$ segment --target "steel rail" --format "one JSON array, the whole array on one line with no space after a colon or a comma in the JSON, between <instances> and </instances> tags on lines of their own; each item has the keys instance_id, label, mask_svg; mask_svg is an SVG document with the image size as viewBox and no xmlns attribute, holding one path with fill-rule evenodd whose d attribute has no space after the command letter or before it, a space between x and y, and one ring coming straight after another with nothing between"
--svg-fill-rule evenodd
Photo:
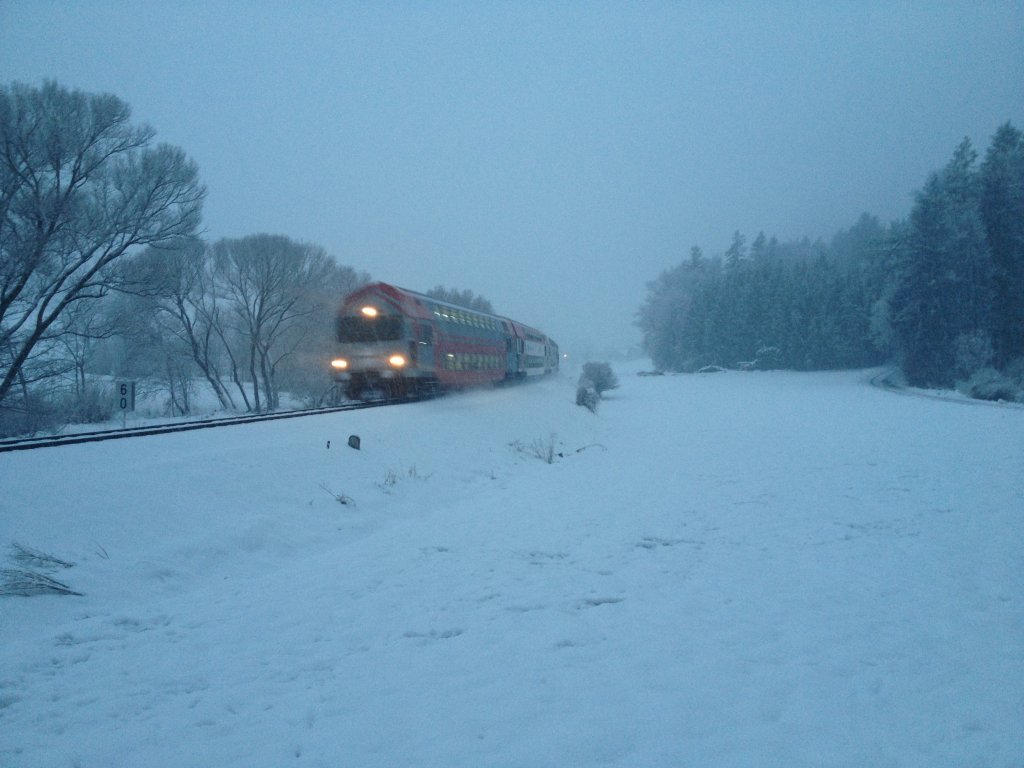
<instances>
[{"instance_id":1,"label":"steel rail","mask_svg":"<svg viewBox=\"0 0 1024 768\"><path fill-rule=\"evenodd\" d=\"M182 422L60 435L0 440L0 453L129 438L165 434L294 418L375 407L392 403L380 402L353 403L348 405L232 417L225 417Z\"/></svg>"}]
</instances>

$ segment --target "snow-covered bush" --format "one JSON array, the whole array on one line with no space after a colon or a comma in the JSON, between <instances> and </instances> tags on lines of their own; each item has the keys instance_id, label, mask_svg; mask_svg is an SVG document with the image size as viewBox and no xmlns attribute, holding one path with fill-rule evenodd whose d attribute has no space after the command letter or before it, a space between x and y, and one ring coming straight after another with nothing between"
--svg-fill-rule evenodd
<instances>
[{"instance_id":1,"label":"snow-covered bush","mask_svg":"<svg viewBox=\"0 0 1024 768\"><path fill-rule=\"evenodd\" d=\"M42 395L30 392L26 398L12 402L13 398L9 398L0 410L0 437L9 437L35 434L39 432L47 431L56 429L59 425L47 400Z\"/></svg>"},{"instance_id":2,"label":"snow-covered bush","mask_svg":"<svg viewBox=\"0 0 1024 768\"><path fill-rule=\"evenodd\" d=\"M562 457L562 453L556 451L557 437L553 432L547 438L536 438L528 445L518 440L512 441L509 445L517 451L540 459L546 463L553 464L556 457Z\"/></svg>"},{"instance_id":3,"label":"snow-covered bush","mask_svg":"<svg viewBox=\"0 0 1024 768\"><path fill-rule=\"evenodd\" d=\"M600 397L590 380L581 378L577 388L576 399L576 404L585 407L593 413L596 413L597 407Z\"/></svg>"},{"instance_id":4,"label":"snow-covered bush","mask_svg":"<svg viewBox=\"0 0 1024 768\"><path fill-rule=\"evenodd\" d=\"M754 363L754 367L759 370L774 370L781 367L782 355L781 349L776 346L764 346L758 349Z\"/></svg>"},{"instance_id":5,"label":"snow-covered bush","mask_svg":"<svg viewBox=\"0 0 1024 768\"><path fill-rule=\"evenodd\" d=\"M546 438L537 438L531 443L530 450L532 454L543 461L548 464L553 464L556 454L556 436L552 433Z\"/></svg>"},{"instance_id":6,"label":"snow-covered bush","mask_svg":"<svg viewBox=\"0 0 1024 768\"><path fill-rule=\"evenodd\" d=\"M1024 391L1018 382L991 367L986 367L977 371L966 380L957 383L957 388L962 392L972 398L991 401L1024 402Z\"/></svg>"},{"instance_id":7,"label":"snow-covered bush","mask_svg":"<svg viewBox=\"0 0 1024 768\"><path fill-rule=\"evenodd\" d=\"M56 400L54 407L54 415L57 421L68 424L87 424L100 423L110 420L114 415L114 402L112 392L109 386L89 384L80 392L69 393Z\"/></svg>"},{"instance_id":8,"label":"snow-covered bush","mask_svg":"<svg viewBox=\"0 0 1024 768\"><path fill-rule=\"evenodd\" d=\"M593 388L599 396L605 391L617 388L619 385L617 378L608 362L588 362L583 365L580 381L583 383L584 379L590 382Z\"/></svg>"},{"instance_id":9,"label":"snow-covered bush","mask_svg":"<svg viewBox=\"0 0 1024 768\"><path fill-rule=\"evenodd\" d=\"M114 405L110 387L104 384L88 383L81 389L73 389L64 382L55 380L47 387L38 386L25 397L10 397L5 402L5 407L0 408L0 437L35 434L39 432L54 431L67 424L83 424L100 423L110 420L114 415Z\"/></svg>"}]
</instances>

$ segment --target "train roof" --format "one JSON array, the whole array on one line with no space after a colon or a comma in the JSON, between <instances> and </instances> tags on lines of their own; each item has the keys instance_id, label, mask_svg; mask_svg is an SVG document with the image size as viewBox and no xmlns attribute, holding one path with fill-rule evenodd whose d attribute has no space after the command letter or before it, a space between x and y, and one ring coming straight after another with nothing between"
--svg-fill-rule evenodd
<instances>
[{"instance_id":1,"label":"train roof","mask_svg":"<svg viewBox=\"0 0 1024 768\"><path fill-rule=\"evenodd\" d=\"M366 293L377 291L397 297L406 297L414 299L422 303L431 303L462 312L467 312L509 323L525 332L532 333L554 343L547 335L540 330L498 314L484 312L435 298L428 295L383 282L380 281L368 284L348 295L345 299L346 303Z\"/></svg>"}]
</instances>

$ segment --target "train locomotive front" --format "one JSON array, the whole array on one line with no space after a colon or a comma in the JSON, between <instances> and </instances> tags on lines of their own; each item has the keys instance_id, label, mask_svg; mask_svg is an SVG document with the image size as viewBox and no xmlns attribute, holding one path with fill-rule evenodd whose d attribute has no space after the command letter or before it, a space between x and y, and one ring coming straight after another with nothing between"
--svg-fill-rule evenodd
<instances>
[{"instance_id":1,"label":"train locomotive front","mask_svg":"<svg viewBox=\"0 0 1024 768\"><path fill-rule=\"evenodd\" d=\"M499 316L474 311L383 283L373 283L345 298L336 320L338 354L331 362L335 379L344 387L347 398L360 400L397 399L432 394L443 389L452 389L516 379L557 369L557 346L539 332Z\"/></svg>"}]
</instances>

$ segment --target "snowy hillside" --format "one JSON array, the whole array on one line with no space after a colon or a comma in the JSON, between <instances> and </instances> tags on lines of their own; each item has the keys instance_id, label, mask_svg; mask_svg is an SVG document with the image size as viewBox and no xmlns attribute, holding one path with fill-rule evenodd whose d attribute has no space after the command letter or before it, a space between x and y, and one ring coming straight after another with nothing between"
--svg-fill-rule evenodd
<instances>
[{"instance_id":1,"label":"snowy hillside","mask_svg":"<svg viewBox=\"0 0 1024 768\"><path fill-rule=\"evenodd\" d=\"M407 405L216 430L0 455L0 568L14 568L12 541L76 563L48 572L84 596L1 597L0 606L0 766L239 766L1021 766L1024 749L1024 409L974 406L898 395L867 386L867 374L732 373L641 378L619 370L622 387L608 394L596 416L574 405L573 378ZM361 436L362 451L344 445L350 433Z\"/></svg>"}]
</instances>

